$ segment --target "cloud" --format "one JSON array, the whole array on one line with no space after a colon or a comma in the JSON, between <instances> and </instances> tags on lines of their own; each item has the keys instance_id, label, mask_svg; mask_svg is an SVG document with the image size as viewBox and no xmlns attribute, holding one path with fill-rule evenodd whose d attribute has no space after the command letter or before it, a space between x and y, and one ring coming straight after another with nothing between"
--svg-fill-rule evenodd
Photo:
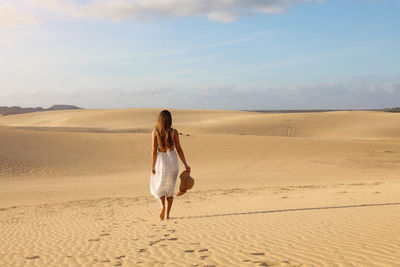
<instances>
[{"instance_id":1,"label":"cloud","mask_svg":"<svg viewBox=\"0 0 400 267\"><path fill-rule=\"evenodd\" d=\"M337 82L299 86L289 86L281 90L276 90L270 93L270 96L274 96L275 101L286 108L315 109L358 109L381 108L395 106L399 106L400 96L400 82L390 82L372 81L367 79L365 80L354 80L346 82Z\"/></svg>"},{"instance_id":2,"label":"cloud","mask_svg":"<svg viewBox=\"0 0 400 267\"><path fill-rule=\"evenodd\" d=\"M188 105L186 106L180 105L179 108L191 108L189 107L204 109L236 109L240 110L245 109L368 109L394 107L400 105L400 80L394 81L372 81L367 79L362 81L356 81L352 80L344 82L340 81L336 82L305 85L294 85L277 88L246 88L232 84L224 86L204 86L195 91L187 92L179 96L184 100L180 102ZM180 103L178 102L172 106L173 107ZM175 101L172 98L168 101Z\"/></svg>"},{"instance_id":3,"label":"cloud","mask_svg":"<svg viewBox=\"0 0 400 267\"><path fill-rule=\"evenodd\" d=\"M151 86L136 87L123 85L113 88L109 87L93 86L84 90L80 89L68 88L53 90L36 89L24 90L0 90L0 97L4 105L37 106L50 106L57 103L66 103L88 108L145 108L149 107L156 108L162 107L171 108L198 109L234 109L238 110L249 109L367 109L395 107L400 105L400 80L394 81L380 81L367 79L360 79L343 82L336 82L306 85L295 85L278 88L257 88L249 89L235 84L202 86L186 88ZM378 80L384 80L381 76Z\"/></svg>"},{"instance_id":4,"label":"cloud","mask_svg":"<svg viewBox=\"0 0 400 267\"><path fill-rule=\"evenodd\" d=\"M20 12L15 8L12 6L8 4L0 4L0 27L15 26L30 24L35 24L39 22L39 18L35 16L21 12Z\"/></svg>"},{"instance_id":5,"label":"cloud","mask_svg":"<svg viewBox=\"0 0 400 267\"><path fill-rule=\"evenodd\" d=\"M312 2L315 0L93 0L78 4L70 0L25 0L32 5L51 10L59 15L80 18L109 19L116 21L131 19L150 19L156 17L175 17L204 16L213 21L228 22L234 21L244 16L248 16L256 14L271 14L283 12L294 5L305 2Z\"/></svg>"}]
</instances>

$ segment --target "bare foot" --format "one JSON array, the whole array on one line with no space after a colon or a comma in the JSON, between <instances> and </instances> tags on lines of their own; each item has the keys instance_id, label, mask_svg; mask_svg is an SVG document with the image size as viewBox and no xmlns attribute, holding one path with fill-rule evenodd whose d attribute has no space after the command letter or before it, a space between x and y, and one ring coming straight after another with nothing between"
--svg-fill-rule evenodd
<instances>
[{"instance_id":1,"label":"bare foot","mask_svg":"<svg viewBox=\"0 0 400 267\"><path fill-rule=\"evenodd\" d=\"M163 220L164 220L165 214L165 207L163 207L160 214L160 219ZM167 218L168 220L168 217Z\"/></svg>"}]
</instances>

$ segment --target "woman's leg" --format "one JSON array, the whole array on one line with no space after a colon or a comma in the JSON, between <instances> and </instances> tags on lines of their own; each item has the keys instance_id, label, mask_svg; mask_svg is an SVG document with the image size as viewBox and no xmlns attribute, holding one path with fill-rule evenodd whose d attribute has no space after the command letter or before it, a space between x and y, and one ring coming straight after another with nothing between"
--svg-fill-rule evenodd
<instances>
[{"instance_id":1,"label":"woman's leg","mask_svg":"<svg viewBox=\"0 0 400 267\"><path fill-rule=\"evenodd\" d=\"M165 214L165 196L164 196L160 198L162 209L161 208L160 219L163 220L164 220Z\"/></svg>"},{"instance_id":2,"label":"woman's leg","mask_svg":"<svg viewBox=\"0 0 400 267\"><path fill-rule=\"evenodd\" d=\"M173 202L173 196L169 196L171 197L167 197L167 214L166 218L169 219L170 210L171 210Z\"/></svg>"}]
</instances>

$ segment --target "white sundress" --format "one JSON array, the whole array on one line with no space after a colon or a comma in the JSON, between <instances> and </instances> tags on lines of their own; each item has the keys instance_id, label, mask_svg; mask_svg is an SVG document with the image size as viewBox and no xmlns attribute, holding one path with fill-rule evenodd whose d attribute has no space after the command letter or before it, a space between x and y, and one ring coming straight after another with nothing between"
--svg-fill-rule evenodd
<instances>
[{"instance_id":1,"label":"white sundress","mask_svg":"<svg viewBox=\"0 0 400 267\"><path fill-rule=\"evenodd\" d=\"M164 196L170 197L174 195L174 192L177 178L179 171L177 154L175 150L167 150L167 152L162 152L157 149L157 155L155 167L156 174L151 173L150 184L150 191L152 195L156 198L160 198ZM174 129L171 130L175 131Z\"/></svg>"}]
</instances>

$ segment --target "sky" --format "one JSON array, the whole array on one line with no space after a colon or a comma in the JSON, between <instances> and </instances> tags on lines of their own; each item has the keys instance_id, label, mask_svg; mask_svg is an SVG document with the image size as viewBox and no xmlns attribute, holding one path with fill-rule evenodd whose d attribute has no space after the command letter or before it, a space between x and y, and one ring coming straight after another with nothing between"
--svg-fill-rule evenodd
<instances>
[{"instance_id":1,"label":"sky","mask_svg":"<svg viewBox=\"0 0 400 267\"><path fill-rule=\"evenodd\" d=\"M54 104L71 104L86 108L164 108L211 109L370 109L400 106L400 1L395 0L166 0L0 0L0 106L48 107Z\"/></svg>"}]
</instances>

